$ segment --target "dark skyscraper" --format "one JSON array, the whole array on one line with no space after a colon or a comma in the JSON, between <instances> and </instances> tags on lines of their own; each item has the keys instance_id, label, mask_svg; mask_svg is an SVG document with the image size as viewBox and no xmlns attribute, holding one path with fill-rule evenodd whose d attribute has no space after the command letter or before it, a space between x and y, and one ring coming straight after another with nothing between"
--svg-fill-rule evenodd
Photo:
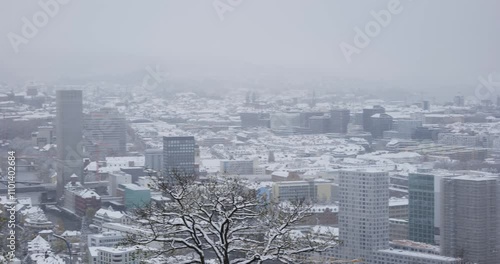
<instances>
[{"instance_id":1,"label":"dark skyscraper","mask_svg":"<svg viewBox=\"0 0 500 264\"><path fill-rule=\"evenodd\" d=\"M375 138L383 138L383 132L386 131L391 130L392 128L393 123L393 119L390 115L386 114L376 114L371 117L370 123L371 123L370 127L370 131L374 139Z\"/></svg>"},{"instance_id":2,"label":"dark skyscraper","mask_svg":"<svg viewBox=\"0 0 500 264\"><path fill-rule=\"evenodd\" d=\"M58 198L62 196L65 184L70 181L71 174L75 174L81 178L83 170L82 149L82 131L83 125L82 102L82 90L57 90L56 95L57 112L56 115L56 128L58 164L57 169L57 194Z\"/></svg>"},{"instance_id":3,"label":"dark skyscraper","mask_svg":"<svg viewBox=\"0 0 500 264\"><path fill-rule=\"evenodd\" d=\"M164 160L163 165L164 177L171 178L177 171L181 176L183 175L192 176L195 172L195 140L193 136L189 136L185 137L163 137L163 158Z\"/></svg>"},{"instance_id":4,"label":"dark skyscraper","mask_svg":"<svg viewBox=\"0 0 500 264\"><path fill-rule=\"evenodd\" d=\"M363 130L367 132L371 132L371 129L372 121L371 117L376 114L380 114L385 113L385 109L383 107L379 106L374 106L373 108L369 109L370 108L364 109L363 110Z\"/></svg>"},{"instance_id":5,"label":"dark skyscraper","mask_svg":"<svg viewBox=\"0 0 500 264\"><path fill-rule=\"evenodd\" d=\"M330 111L330 132L335 133L340 133L344 134L347 133L348 127L348 125L350 121L350 110L346 109L337 109Z\"/></svg>"}]
</instances>

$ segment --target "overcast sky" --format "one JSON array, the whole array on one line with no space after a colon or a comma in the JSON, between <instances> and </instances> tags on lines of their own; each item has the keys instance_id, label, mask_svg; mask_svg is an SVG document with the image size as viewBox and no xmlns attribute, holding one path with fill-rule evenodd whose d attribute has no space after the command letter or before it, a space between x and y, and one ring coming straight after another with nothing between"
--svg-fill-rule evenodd
<instances>
[{"instance_id":1,"label":"overcast sky","mask_svg":"<svg viewBox=\"0 0 500 264\"><path fill-rule=\"evenodd\" d=\"M0 77L6 78L31 76L37 78L70 74L74 71L93 73L110 73L125 72L152 58L173 61L182 61L211 65L224 61L286 66L327 72L336 76L363 79L378 79L408 82L421 81L443 84L473 83L481 76L500 71L500 0L418 0L413 1L401 0L402 13L394 14L387 27L383 27L378 35L372 38L369 45L351 56L351 64L347 62L339 46L342 41L353 45L355 27L364 28L369 21L374 20L369 11L386 9L390 0L363 1L357 0L244 0L230 12L224 13L224 20L220 20L211 0L71 0L67 5L61 5L58 13L32 38L18 46L19 52L15 53L8 36L10 32L22 36L23 16L33 21L33 15L42 10L37 1L0 0ZM219 0L224 3L229 0Z\"/></svg>"}]
</instances>

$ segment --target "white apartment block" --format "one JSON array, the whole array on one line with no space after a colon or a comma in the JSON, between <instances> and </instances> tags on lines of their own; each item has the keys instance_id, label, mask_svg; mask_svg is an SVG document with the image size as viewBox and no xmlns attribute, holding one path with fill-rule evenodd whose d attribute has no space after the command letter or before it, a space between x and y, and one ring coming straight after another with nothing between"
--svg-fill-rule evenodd
<instances>
[{"instance_id":1,"label":"white apartment block","mask_svg":"<svg viewBox=\"0 0 500 264\"><path fill-rule=\"evenodd\" d=\"M343 170L339 172L340 197L339 220L340 233L339 238L343 243L341 250L343 259L368 259L375 251L389 248L389 176L387 172L377 170L363 169L357 169L355 170Z\"/></svg>"},{"instance_id":2,"label":"white apartment block","mask_svg":"<svg viewBox=\"0 0 500 264\"><path fill-rule=\"evenodd\" d=\"M126 248L104 247L89 247L89 263L96 264L118 264L116 263L125 264L139 264L141 261L140 256L135 255L136 249L134 248Z\"/></svg>"},{"instance_id":3,"label":"white apartment block","mask_svg":"<svg viewBox=\"0 0 500 264\"><path fill-rule=\"evenodd\" d=\"M91 247L113 247L124 240L125 238L124 234L123 234L119 232L105 232L98 234L94 234L88 235L88 246Z\"/></svg>"}]
</instances>

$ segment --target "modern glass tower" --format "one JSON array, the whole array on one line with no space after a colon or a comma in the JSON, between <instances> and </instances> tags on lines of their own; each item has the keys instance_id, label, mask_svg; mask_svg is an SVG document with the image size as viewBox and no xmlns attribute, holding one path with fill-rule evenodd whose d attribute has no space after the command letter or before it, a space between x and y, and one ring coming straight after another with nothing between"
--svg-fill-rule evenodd
<instances>
[{"instance_id":1,"label":"modern glass tower","mask_svg":"<svg viewBox=\"0 0 500 264\"><path fill-rule=\"evenodd\" d=\"M171 179L176 173L179 176L193 176L195 173L195 140L193 136L189 136L185 137L163 137L163 169L164 175L167 179Z\"/></svg>"},{"instance_id":2,"label":"modern glass tower","mask_svg":"<svg viewBox=\"0 0 500 264\"><path fill-rule=\"evenodd\" d=\"M434 222L435 214L435 208L434 204L435 200L434 181L434 175L415 173L411 173L409 176L409 240L431 244L435 244L435 220Z\"/></svg>"}]
</instances>

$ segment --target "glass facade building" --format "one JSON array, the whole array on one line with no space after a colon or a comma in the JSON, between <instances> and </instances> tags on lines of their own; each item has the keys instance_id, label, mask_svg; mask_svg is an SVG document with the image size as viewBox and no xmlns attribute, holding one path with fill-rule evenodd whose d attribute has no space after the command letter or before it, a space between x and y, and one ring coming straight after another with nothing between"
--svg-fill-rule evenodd
<instances>
[{"instance_id":1,"label":"glass facade building","mask_svg":"<svg viewBox=\"0 0 500 264\"><path fill-rule=\"evenodd\" d=\"M164 176L168 178L173 177L175 173L182 175L193 176L195 173L195 140L193 136L186 137L163 137L163 168Z\"/></svg>"},{"instance_id":2,"label":"glass facade building","mask_svg":"<svg viewBox=\"0 0 500 264\"><path fill-rule=\"evenodd\" d=\"M434 182L435 178L434 175L416 173L416 174L409 174L409 239L413 241L422 242L430 244L435 244L435 221L434 223L435 215L435 190Z\"/></svg>"}]
</instances>

